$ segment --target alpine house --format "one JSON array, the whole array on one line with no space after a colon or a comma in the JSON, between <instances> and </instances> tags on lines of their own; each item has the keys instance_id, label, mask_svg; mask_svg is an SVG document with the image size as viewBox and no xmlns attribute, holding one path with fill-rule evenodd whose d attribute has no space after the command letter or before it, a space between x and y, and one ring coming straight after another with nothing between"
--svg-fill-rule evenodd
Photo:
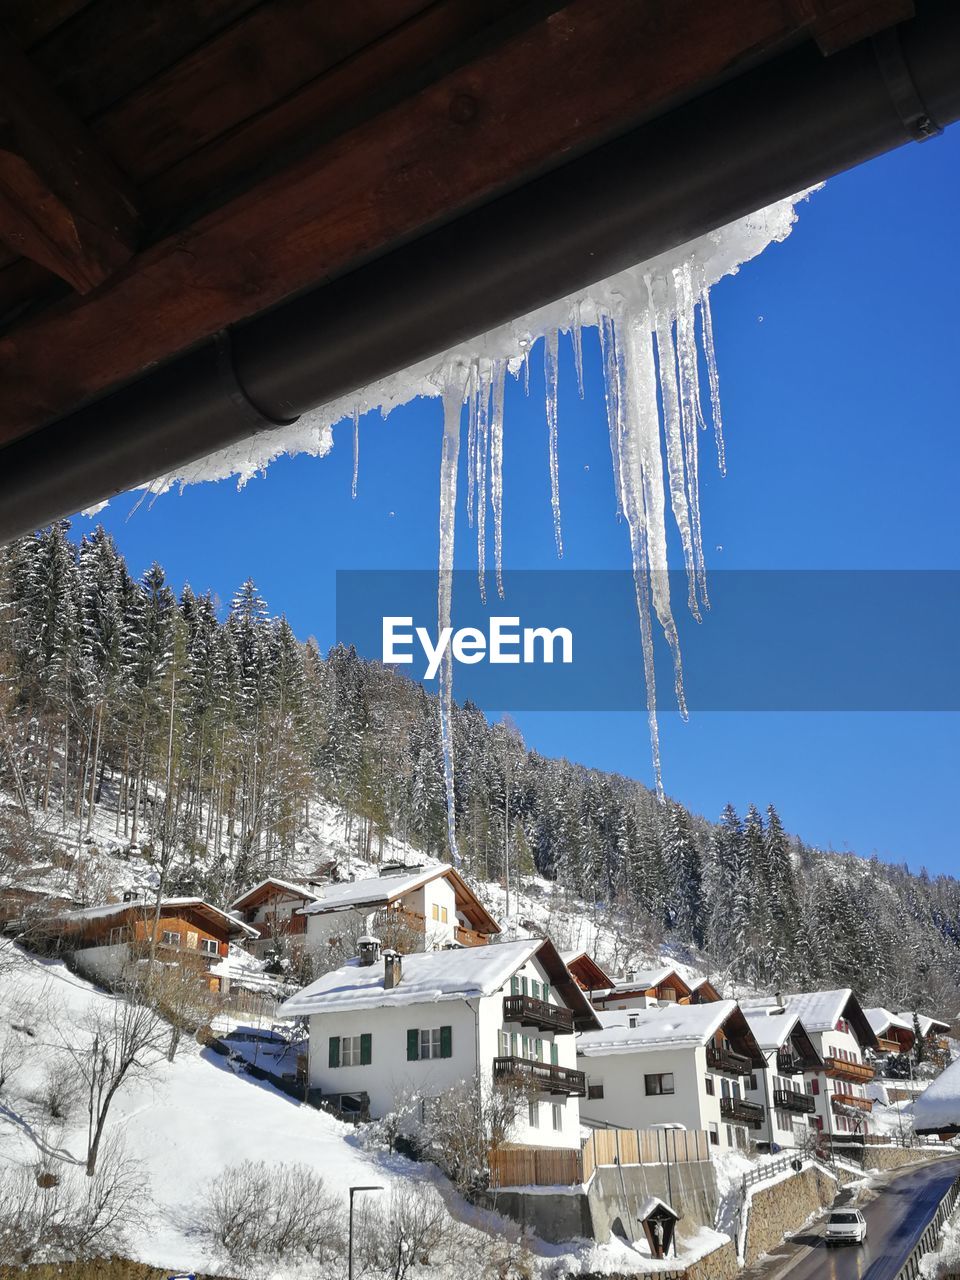
<instances>
[{"instance_id":1,"label":"alpine house","mask_svg":"<svg viewBox=\"0 0 960 1280\"><path fill-rule=\"evenodd\" d=\"M818 1104L805 1075L822 1069L822 1061L799 1016L794 1012L751 1008L745 1011L745 1016L766 1060L764 1071L751 1075L747 1095L749 1100L760 1104L766 1109L762 1141L769 1147L803 1147L811 1134L817 1131L815 1119Z\"/></svg>"},{"instance_id":2,"label":"alpine house","mask_svg":"<svg viewBox=\"0 0 960 1280\"><path fill-rule=\"evenodd\" d=\"M309 1030L308 1082L314 1097L345 1114L380 1118L393 1112L404 1098L414 1095L426 1110L429 1100L464 1081L491 1087L499 1080L519 1080L529 1087L529 1102L511 1138L515 1143L580 1149L579 1100L585 1089L584 1075L576 1069L575 1031L600 1029L596 1013L549 940L530 939L488 947L454 949L401 956L370 938L361 939L359 957L324 975L285 1002L280 1015L307 1019Z\"/></svg>"},{"instance_id":3,"label":"alpine house","mask_svg":"<svg viewBox=\"0 0 960 1280\"><path fill-rule=\"evenodd\" d=\"M728 1000L699 1005L682 1005L600 1013L601 1029L578 1036L577 1057L587 1076L587 1102L584 1107L585 1123L642 1128L666 1124L707 1131L711 1145L743 1149L764 1123L764 1107L747 1099L745 1079L765 1068L765 1058L737 1002Z\"/></svg>"}]
</instances>

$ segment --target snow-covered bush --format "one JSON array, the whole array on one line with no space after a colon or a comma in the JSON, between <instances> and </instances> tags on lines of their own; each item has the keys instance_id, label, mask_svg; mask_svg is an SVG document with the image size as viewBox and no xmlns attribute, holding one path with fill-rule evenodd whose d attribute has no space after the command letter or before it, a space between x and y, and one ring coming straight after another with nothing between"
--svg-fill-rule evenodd
<instances>
[{"instance_id":1,"label":"snow-covered bush","mask_svg":"<svg viewBox=\"0 0 960 1280\"><path fill-rule=\"evenodd\" d=\"M92 1259L107 1256L122 1249L127 1232L137 1226L144 1197L143 1179L119 1146L104 1148L94 1177L86 1177L82 1167L57 1162L51 1165L9 1166L0 1170L0 1261L18 1264Z\"/></svg>"},{"instance_id":2,"label":"snow-covered bush","mask_svg":"<svg viewBox=\"0 0 960 1280\"><path fill-rule=\"evenodd\" d=\"M232 1263L308 1259L322 1263L342 1253L344 1237L343 1208L326 1189L322 1178L306 1166L245 1161L225 1169L204 1201L196 1207L199 1231L213 1241Z\"/></svg>"},{"instance_id":3,"label":"snow-covered bush","mask_svg":"<svg viewBox=\"0 0 960 1280\"><path fill-rule=\"evenodd\" d=\"M52 1120L61 1121L69 1120L79 1104L81 1089L81 1083L72 1059L64 1055L59 1055L50 1062L36 1098Z\"/></svg>"}]
</instances>

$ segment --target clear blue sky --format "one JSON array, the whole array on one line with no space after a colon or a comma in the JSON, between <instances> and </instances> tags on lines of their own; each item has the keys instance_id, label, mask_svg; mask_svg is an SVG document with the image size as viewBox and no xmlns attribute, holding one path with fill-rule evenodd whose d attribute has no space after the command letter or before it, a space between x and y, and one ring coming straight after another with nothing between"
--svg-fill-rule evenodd
<instances>
[{"instance_id":1,"label":"clear blue sky","mask_svg":"<svg viewBox=\"0 0 960 1280\"><path fill-rule=\"evenodd\" d=\"M791 237L715 287L713 301L727 441L728 476L706 466L701 501L708 568L960 568L956 493L960 458L956 381L960 343L960 252L955 221L960 189L960 129L940 139L908 147L833 180L804 207ZM158 559L176 586L211 589L226 602L242 579L252 575L274 613L285 612L301 639L313 634L324 648L334 639L334 575L336 568L429 568L436 563L440 411L437 402L417 402L383 421L370 415L362 421L359 497L350 499L351 428L344 424L327 459L283 459L239 493L230 481L165 496L127 519L132 499L118 499L101 516L137 574ZM664 715L662 735L665 788L694 810L715 818L724 803L775 802L788 827L812 842L946 871L957 867L956 779L960 774L960 716L953 714L696 713L687 724ZM560 462L566 568L620 568L629 565L625 528L616 523L595 334L585 339L586 399L578 401L569 345L561 348ZM508 379L505 443L505 560L511 568L555 567L548 484L542 374L537 349L529 399ZM529 747L652 781L645 721L639 713L538 713L516 716ZM458 567L472 567L476 550L460 509Z\"/></svg>"}]
</instances>

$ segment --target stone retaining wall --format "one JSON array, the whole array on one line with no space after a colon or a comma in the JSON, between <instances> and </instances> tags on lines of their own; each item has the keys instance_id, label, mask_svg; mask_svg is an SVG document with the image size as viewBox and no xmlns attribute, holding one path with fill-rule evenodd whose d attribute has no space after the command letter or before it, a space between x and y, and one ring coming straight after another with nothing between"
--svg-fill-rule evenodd
<instances>
[{"instance_id":1,"label":"stone retaining wall","mask_svg":"<svg viewBox=\"0 0 960 1280\"><path fill-rule=\"evenodd\" d=\"M929 1148L911 1148L867 1146L864 1152L864 1169L869 1170L884 1170L897 1168L906 1165L939 1158L939 1153Z\"/></svg>"},{"instance_id":2,"label":"stone retaining wall","mask_svg":"<svg viewBox=\"0 0 960 1280\"><path fill-rule=\"evenodd\" d=\"M668 1277L681 1277L685 1280L735 1280L739 1273L739 1267L735 1247L729 1240L722 1246L685 1268L670 1270L666 1273ZM627 1274L617 1273L577 1273L576 1276L568 1275L565 1280L637 1280L636 1273Z\"/></svg>"},{"instance_id":3,"label":"stone retaining wall","mask_svg":"<svg viewBox=\"0 0 960 1280\"><path fill-rule=\"evenodd\" d=\"M746 1266L752 1265L759 1257L780 1245L786 1236L800 1229L811 1216L832 1204L837 1192L837 1181L815 1166L767 1187L754 1190L750 1207L744 1249Z\"/></svg>"}]
</instances>

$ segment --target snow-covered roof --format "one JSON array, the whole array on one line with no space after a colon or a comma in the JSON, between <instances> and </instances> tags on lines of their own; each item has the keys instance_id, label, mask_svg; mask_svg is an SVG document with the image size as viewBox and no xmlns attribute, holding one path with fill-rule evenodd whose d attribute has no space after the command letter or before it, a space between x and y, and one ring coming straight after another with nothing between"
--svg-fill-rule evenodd
<instances>
[{"instance_id":1,"label":"snow-covered roof","mask_svg":"<svg viewBox=\"0 0 960 1280\"><path fill-rule=\"evenodd\" d=\"M413 869L409 874L395 874L317 886L315 900L299 910L298 915L313 915L359 908L382 908L422 887L434 879L442 877L450 880L457 897L457 907L485 932L498 933L501 929L456 869L448 865L435 865L430 867Z\"/></svg>"},{"instance_id":2,"label":"snow-covered roof","mask_svg":"<svg viewBox=\"0 0 960 1280\"><path fill-rule=\"evenodd\" d=\"M898 1015L883 1007L873 1007L863 1010L876 1036L882 1036L891 1028L908 1031L912 1036L914 1033L912 1018L908 1021L904 1015Z\"/></svg>"},{"instance_id":3,"label":"snow-covered roof","mask_svg":"<svg viewBox=\"0 0 960 1280\"><path fill-rule=\"evenodd\" d=\"M524 939L519 941L407 955L402 958L402 978L396 987L384 989L384 964L362 965L356 960L321 977L286 1001L278 1012L287 1018L347 1010L431 1003L456 999L460 1000L492 995L499 991L524 964L539 953L552 980L565 978L562 995L578 1017L596 1026L596 1017L587 999L567 972L551 942L540 939Z\"/></svg>"},{"instance_id":4,"label":"snow-covered roof","mask_svg":"<svg viewBox=\"0 0 960 1280\"><path fill-rule=\"evenodd\" d=\"M960 1130L960 1059L954 1062L919 1095L913 1104L913 1122L917 1133L941 1132L955 1129Z\"/></svg>"},{"instance_id":5,"label":"snow-covered roof","mask_svg":"<svg viewBox=\"0 0 960 1280\"><path fill-rule=\"evenodd\" d=\"M706 1044L739 1008L734 1000L726 1000L707 1004L648 1009L635 1011L609 1011L597 1013L603 1029L599 1031L581 1033L577 1041L577 1053L586 1056L596 1056L614 1053L631 1053L646 1050L672 1048L694 1048Z\"/></svg>"},{"instance_id":6,"label":"snow-covered roof","mask_svg":"<svg viewBox=\"0 0 960 1280\"><path fill-rule=\"evenodd\" d=\"M280 878L271 876L262 880L230 903L229 910L236 910L260 893L266 887L273 886L294 896L303 898L307 901L318 899L319 893L319 887L305 885L287 881Z\"/></svg>"},{"instance_id":7,"label":"snow-covered roof","mask_svg":"<svg viewBox=\"0 0 960 1280\"><path fill-rule=\"evenodd\" d=\"M898 1016L908 1021L909 1026L913 1030L913 1020L915 1015L919 1023L921 1037L927 1037L934 1030L945 1033L950 1030L950 1023L946 1021L922 1014L915 1014L911 1011L903 1011Z\"/></svg>"},{"instance_id":8,"label":"snow-covered roof","mask_svg":"<svg viewBox=\"0 0 960 1280\"><path fill-rule=\"evenodd\" d=\"M57 918L63 921L80 923L104 919L132 911L151 912L155 909L155 902L141 898L124 902L109 903L60 913ZM162 899L160 905L162 911L192 908L216 916L232 929L242 932L252 938L259 937L259 930L244 923L221 909L198 897L171 897Z\"/></svg>"},{"instance_id":9,"label":"snow-covered roof","mask_svg":"<svg viewBox=\"0 0 960 1280\"><path fill-rule=\"evenodd\" d=\"M744 1013L751 1030L761 1048L765 1050L779 1049L784 1045L800 1021L799 1015L795 1012L766 1012L761 1008L745 1008Z\"/></svg>"},{"instance_id":10,"label":"snow-covered roof","mask_svg":"<svg viewBox=\"0 0 960 1280\"><path fill-rule=\"evenodd\" d=\"M786 995L780 1004L773 998L767 996L741 999L740 1003L744 1011L777 1008L798 1015L806 1031L812 1034L834 1030L841 1018L846 1018L851 1024L861 1045L876 1048L876 1035L852 989L846 988Z\"/></svg>"}]
</instances>

